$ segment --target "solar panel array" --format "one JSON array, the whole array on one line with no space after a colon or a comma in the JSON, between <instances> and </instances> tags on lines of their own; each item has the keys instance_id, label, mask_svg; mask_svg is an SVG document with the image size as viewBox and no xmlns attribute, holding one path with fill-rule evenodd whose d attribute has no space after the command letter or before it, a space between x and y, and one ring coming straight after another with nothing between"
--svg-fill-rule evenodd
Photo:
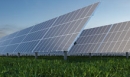
<instances>
[{"instance_id":1,"label":"solar panel array","mask_svg":"<svg viewBox=\"0 0 130 77\"><path fill-rule=\"evenodd\" d=\"M76 38L81 32L86 23L89 19L93 13L95 9L99 3L99 2L88 6L74 11L60 16L44 22L28 28L14 33L4 37L0 39L0 48L1 54L9 53L13 54L14 53L26 53L39 52L43 52L48 53L46 52L52 53L58 51L69 51L69 50L73 44L76 39Z\"/></svg>"},{"instance_id":2,"label":"solar panel array","mask_svg":"<svg viewBox=\"0 0 130 77\"><path fill-rule=\"evenodd\" d=\"M87 29L83 31L78 39L77 38L76 45L74 45L71 49L69 53L71 55L79 54L92 53L114 53L112 54L119 53L125 53L130 51L130 21L126 21L128 22L124 22L108 25L104 26L95 28Z\"/></svg>"}]
</instances>

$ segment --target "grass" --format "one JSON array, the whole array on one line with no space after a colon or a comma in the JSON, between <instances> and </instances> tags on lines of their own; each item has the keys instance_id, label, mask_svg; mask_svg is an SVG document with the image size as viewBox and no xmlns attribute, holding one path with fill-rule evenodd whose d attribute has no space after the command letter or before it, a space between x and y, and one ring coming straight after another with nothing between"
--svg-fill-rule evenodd
<instances>
[{"instance_id":1,"label":"grass","mask_svg":"<svg viewBox=\"0 0 130 77\"><path fill-rule=\"evenodd\" d=\"M130 77L130 59L126 59L126 57L91 57L93 58L85 57L68 57L68 60L66 61L63 60L63 57L57 57L55 56L49 57L45 56L47 57L38 57L38 59L34 59L34 57L19 57L21 58L13 57L0 57L0 77Z\"/></svg>"}]
</instances>

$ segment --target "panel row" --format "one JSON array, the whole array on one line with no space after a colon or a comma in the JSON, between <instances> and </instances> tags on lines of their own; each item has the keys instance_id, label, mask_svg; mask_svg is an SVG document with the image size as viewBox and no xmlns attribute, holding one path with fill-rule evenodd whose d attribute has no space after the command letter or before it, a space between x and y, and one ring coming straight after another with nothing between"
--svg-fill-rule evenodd
<instances>
[{"instance_id":1,"label":"panel row","mask_svg":"<svg viewBox=\"0 0 130 77\"><path fill-rule=\"evenodd\" d=\"M76 43L71 49L69 53L73 54L78 53L116 53L129 52L130 50L129 45L130 47L130 21L126 21L128 22L123 22L110 25L94 28L84 30L81 34L79 38L77 39Z\"/></svg>"},{"instance_id":2,"label":"panel row","mask_svg":"<svg viewBox=\"0 0 130 77\"><path fill-rule=\"evenodd\" d=\"M86 23L89 19L97 6L99 3L100 2L93 4L89 6L79 9L69 13L63 15L52 19L36 25L22 30L9 35L5 37L0 39L0 48L5 48L0 52L5 53L19 53L17 52L23 53L40 52L49 52L54 53L58 51L69 51L69 50L75 41L77 37L82 31L82 30Z\"/></svg>"}]
</instances>

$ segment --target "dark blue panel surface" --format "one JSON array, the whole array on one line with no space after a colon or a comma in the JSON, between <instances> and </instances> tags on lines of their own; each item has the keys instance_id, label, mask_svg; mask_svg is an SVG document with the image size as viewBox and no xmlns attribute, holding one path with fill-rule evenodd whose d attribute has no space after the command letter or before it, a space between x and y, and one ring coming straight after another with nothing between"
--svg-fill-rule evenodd
<instances>
[{"instance_id":1,"label":"dark blue panel surface","mask_svg":"<svg viewBox=\"0 0 130 77\"><path fill-rule=\"evenodd\" d=\"M54 18L52 19L39 24L34 26L34 28L30 31L33 32L44 29L51 27L54 22L55 22L57 18Z\"/></svg>"},{"instance_id":2,"label":"dark blue panel surface","mask_svg":"<svg viewBox=\"0 0 130 77\"><path fill-rule=\"evenodd\" d=\"M12 44L21 43L21 42L25 37L27 35L21 35L23 36L16 37L9 43Z\"/></svg>"},{"instance_id":3,"label":"dark blue panel surface","mask_svg":"<svg viewBox=\"0 0 130 77\"><path fill-rule=\"evenodd\" d=\"M3 41L2 46L8 45L12 40L13 39L10 39Z\"/></svg>"},{"instance_id":4,"label":"dark blue panel surface","mask_svg":"<svg viewBox=\"0 0 130 77\"><path fill-rule=\"evenodd\" d=\"M2 52L5 48L7 46L4 46L0 47L0 53L2 54L4 52Z\"/></svg>"},{"instance_id":5,"label":"dark blue panel surface","mask_svg":"<svg viewBox=\"0 0 130 77\"><path fill-rule=\"evenodd\" d=\"M13 54L13 52L16 48L18 45L19 44L16 44L14 45L5 46L7 47L2 51L5 53L9 53Z\"/></svg>"},{"instance_id":6,"label":"dark blue panel surface","mask_svg":"<svg viewBox=\"0 0 130 77\"><path fill-rule=\"evenodd\" d=\"M22 43L18 46L14 52L16 53L17 52L24 53L28 53L32 52L32 51L35 47L39 41L31 41L33 42Z\"/></svg>"},{"instance_id":7,"label":"dark blue panel surface","mask_svg":"<svg viewBox=\"0 0 130 77\"><path fill-rule=\"evenodd\" d=\"M40 39L46 34L47 30L42 30L40 31L28 34L24 40L22 41L24 42L29 41L36 40Z\"/></svg>"},{"instance_id":8,"label":"dark blue panel surface","mask_svg":"<svg viewBox=\"0 0 130 77\"><path fill-rule=\"evenodd\" d=\"M16 36L25 35L23 34L28 34L29 32L34 26L27 28L20 31Z\"/></svg>"}]
</instances>

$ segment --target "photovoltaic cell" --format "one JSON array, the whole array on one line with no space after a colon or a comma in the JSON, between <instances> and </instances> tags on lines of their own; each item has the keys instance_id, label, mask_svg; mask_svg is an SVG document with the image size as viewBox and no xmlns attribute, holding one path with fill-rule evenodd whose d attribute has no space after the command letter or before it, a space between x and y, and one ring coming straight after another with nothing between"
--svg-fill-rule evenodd
<instances>
[{"instance_id":1,"label":"photovoltaic cell","mask_svg":"<svg viewBox=\"0 0 130 77\"><path fill-rule=\"evenodd\" d=\"M0 44L3 46L8 45L11 41L13 39L9 39L2 42L4 43Z\"/></svg>"},{"instance_id":2,"label":"photovoltaic cell","mask_svg":"<svg viewBox=\"0 0 130 77\"><path fill-rule=\"evenodd\" d=\"M39 24L35 25L34 28L30 31L33 32L44 29L51 27L54 22L57 18L56 18L49 20Z\"/></svg>"},{"instance_id":3,"label":"photovoltaic cell","mask_svg":"<svg viewBox=\"0 0 130 77\"><path fill-rule=\"evenodd\" d=\"M9 43L12 44L21 43L21 42L25 37L27 35L24 35L16 37Z\"/></svg>"},{"instance_id":4,"label":"photovoltaic cell","mask_svg":"<svg viewBox=\"0 0 130 77\"><path fill-rule=\"evenodd\" d=\"M16 36L16 37L19 36L29 33L29 32L34 26L27 28L20 31L19 32Z\"/></svg>"},{"instance_id":5,"label":"photovoltaic cell","mask_svg":"<svg viewBox=\"0 0 130 77\"><path fill-rule=\"evenodd\" d=\"M32 47L33 48L37 45L38 41L34 41L30 42L22 43L14 50L14 53L18 52L23 53L30 53L32 51Z\"/></svg>"},{"instance_id":6,"label":"photovoltaic cell","mask_svg":"<svg viewBox=\"0 0 130 77\"><path fill-rule=\"evenodd\" d=\"M5 47L2 52L3 54L4 52L14 54L11 52L13 52L18 45L19 44L13 44L15 45L10 45Z\"/></svg>"},{"instance_id":7,"label":"photovoltaic cell","mask_svg":"<svg viewBox=\"0 0 130 77\"><path fill-rule=\"evenodd\" d=\"M0 53L3 54L5 52L1 52L5 49L5 46L0 46Z\"/></svg>"},{"instance_id":8,"label":"photovoltaic cell","mask_svg":"<svg viewBox=\"0 0 130 77\"><path fill-rule=\"evenodd\" d=\"M42 31L32 32L34 33L29 33L23 41L23 42L36 40L43 38L41 37L44 36L47 31L48 30L40 30ZM34 38L34 36L35 36L35 37Z\"/></svg>"}]
</instances>

